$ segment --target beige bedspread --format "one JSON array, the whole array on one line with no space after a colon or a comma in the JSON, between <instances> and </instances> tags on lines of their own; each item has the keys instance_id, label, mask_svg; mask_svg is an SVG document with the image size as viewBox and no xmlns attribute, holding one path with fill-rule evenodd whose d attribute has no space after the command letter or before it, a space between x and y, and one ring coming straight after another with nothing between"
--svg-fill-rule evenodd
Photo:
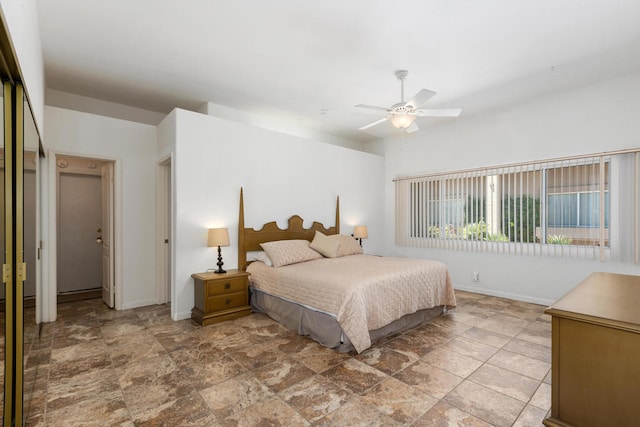
<instances>
[{"instance_id":1,"label":"beige bedspread","mask_svg":"<svg viewBox=\"0 0 640 427\"><path fill-rule=\"evenodd\" d=\"M253 262L246 271L251 272L250 281L251 285L267 293L334 315L344 332L348 336L357 352L361 352L371 345L369 330L378 329L403 316L424 309L442 305L452 307L456 305L455 295L448 271L444 264L432 260L353 255L339 258L326 258L275 268L267 266L260 262Z\"/></svg>"}]
</instances>

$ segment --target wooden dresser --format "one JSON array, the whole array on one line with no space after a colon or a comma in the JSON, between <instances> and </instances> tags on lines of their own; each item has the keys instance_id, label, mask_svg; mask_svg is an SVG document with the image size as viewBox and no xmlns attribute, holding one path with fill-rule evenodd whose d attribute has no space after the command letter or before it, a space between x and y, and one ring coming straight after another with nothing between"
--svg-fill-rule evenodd
<instances>
[{"instance_id":1,"label":"wooden dresser","mask_svg":"<svg viewBox=\"0 0 640 427\"><path fill-rule=\"evenodd\" d=\"M552 401L551 416L544 421L545 426L599 426L640 426L640 276L635 276L604 273L594 273L545 311L552 316Z\"/></svg>"},{"instance_id":2,"label":"wooden dresser","mask_svg":"<svg viewBox=\"0 0 640 427\"><path fill-rule=\"evenodd\" d=\"M195 288L195 305L191 312L191 316L194 321L203 325L229 320L248 315L252 312L249 305L248 282L249 273L236 270L228 270L226 274L205 273L192 274Z\"/></svg>"}]
</instances>

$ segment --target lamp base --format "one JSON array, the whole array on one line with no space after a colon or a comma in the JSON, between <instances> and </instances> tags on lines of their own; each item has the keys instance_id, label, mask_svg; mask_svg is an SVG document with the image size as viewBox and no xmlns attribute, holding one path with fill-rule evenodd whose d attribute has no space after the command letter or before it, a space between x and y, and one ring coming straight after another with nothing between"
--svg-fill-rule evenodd
<instances>
[{"instance_id":1,"label":"lamp base","mask_svg":"<svg viewBox=\"0 0 640 427\"><path fill-rule=\"evenodd\" d=\"M217 262L218 269L213 273L219 274L223 274L227 272L222 268L223 264L221 253L221 248L222 247L218 246L218 264Z\"/></svg>"}]
</instances>

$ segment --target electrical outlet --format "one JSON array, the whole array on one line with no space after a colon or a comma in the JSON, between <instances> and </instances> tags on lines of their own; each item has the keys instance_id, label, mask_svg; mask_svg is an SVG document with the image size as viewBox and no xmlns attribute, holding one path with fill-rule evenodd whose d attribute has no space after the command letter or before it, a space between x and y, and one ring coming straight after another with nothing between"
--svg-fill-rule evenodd
<instances>
[{"instance_id":1,"label":"electrical outlet","mask_svg":"<svg viewBox=\"0 0 640 427\"><path fill-rule=\"evenodd\" d=\"M474 282L478 282L479 280L479 272L473 272L472 275L472 281Z\"/></svg>"}]
</instances>

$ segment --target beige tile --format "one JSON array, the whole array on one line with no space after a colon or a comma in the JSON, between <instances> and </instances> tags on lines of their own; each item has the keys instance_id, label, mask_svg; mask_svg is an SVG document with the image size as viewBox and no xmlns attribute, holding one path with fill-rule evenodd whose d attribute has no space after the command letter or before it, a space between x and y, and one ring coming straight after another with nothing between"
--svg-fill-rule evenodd
<instances>
[{"instance_id":1,"label":"beige tile","mask_svg":"<svg viewBox=\"0 0 640 427\"><path fill-rule=\"evenodd\" d=\"M51 353L50 363L57 363L72 362L89 357L108 355L107 347L104 342L101 340L97 342L91 342L81 343L71 346L59 348L54 348Z\"/></svg>"},{"instance_id":2,"label":"beige tile","mask_svg":"<svg viewBox=\"0 0 640 427\"><path fill-rule=\"evenodd\" d=\"M543 380L551 368L551 363L545 362L505 350L501 350L488 360L488 363L498 367L507 369L514 372L524 375L539 381Z\"/></svg>"},{"instance_id":3,"label":"beige tile","mask_svg":"<svg viewBox=\"0 0 640 427\"><path fill-rule=\"evenodd\" d=\"M231 351L227 350L228 355L246 369L251 370L257 369L272 363L281 361L287 358L285 354L270 344L265 342L256 344L252 343L244 346L235 348Z\"/></svg>"},{"instance_id":4,"label":"beige tile","mask_svg":"<svg viewBox=\"0 0 640 427\"><path fill-rule=\"evenodd\" d=\"M461 337L476 341L485 344L500 348L507 344L511 340L510 336L505 335L490 331L485 329L475 327L461 334Z\"/></svg>"},{"instance_id":5,"label":"beige tile","mask_svg":"<svg viewBox=\"0 0 640 427\"><path fill-rule=\"evenodd\" d=\"M335 384L321 375L315 375L291 386L277 394L284 401L298 411L304 418L310 422L314 422L337 409L349 399L353 394Z\"/></svg>"},{"instance_id":6,"label":"beige tile","mask_svg":"<svg viewBox=\"0 0 640 427\"><path fill-rule=\"evenodd\" d=\"M179 368L181 373L190 384L197 390L204 389L238 375L247 372L247 369L242 366L226 354L213 350L204 350L196 348L190 349L184 348L169 354Z\"/></svg>"},{"instance_id":7,"label":"beige tile","mask_svg":"<svg viewBox=\"0 0 640 427\"><path fill-rule=\"evenodd\" d=\"M99 395L88 399L79 401L76 405L66 406L58 410L50 411L46 412L46 425L51 426L64 426L79 425L91 427L97 427L109 425L113 425L133 427L134 425L126 405L121 396L117 398L105 398L105 396Z\"/></svg>"},{"instance_id":8,"label":"beige tile","mask_svg":"<svg viewBox=\"0 0 640 427\"><path fill-rule=\"evenodd\" d=\"M395 375L396 378L434 397L441 399L462 382L463 378L457 376L448 372L433 366L423 361L418 362Z\"/></svg>"},{"instance_id":9,"label":"beige tile","mask_svg":"<svg viewBox=\"0 0 640 427\"><path fill-rule=\"evenodd\" d=\"M139 332L147 328L144 323L138 316L133 315L124 317L112 319L100 320L100 328L104 337L107 338Z\"/></svg>"},{"instance_id":10,"label":"beige tile","mask_svg":"<svg viewBox=\"0 0 640 427\"><path fill-rule=\"evenodd\" d=\"M144 359L120 367L115 370L118 376L118 380L128 407L134 419L148 416L149 408L161 408L166 405L170 405L181 397L191 392L193 388L186 380L170 357L167 355Z\"/></svg>"},{"instance_id":11,"label":"beige tile","mask_svg":"<svg viewBox=\"0 0 640 427\"><path fill-rule=\"evenodd\" d=\"M286 358L263 367L255 371L254 375L264 384L276 393L315 375L315 372L302 364L290 358Z\"/></svg>"},{"instance_id":12,"label":"beige tile","mask_svg":"<svg viewBox=\"0 0 640 427\"><path fill-rule=\"evenodd\" d=\"M487 360L498 351L498 348L471 340L459 337L454 339L443 345L440 347L467 356L482 362Z\"/></svg>"},{"instance_id":13,"label":"beige tile","mask_svg":"<svg viewBox=\"0 0 640 427\"><path fill-rule=\"evenodd\" d=\"M78 344L85 343L102 339L103 337L98 321L93 319L90 319L82 323L67 323L57 330L53 343L53 348L60 348Z\"/></svg>"},{"instance_id":14,"label":"beige tile","mask_svg":"<svg viewBox=\"0 0 640 427\"><path fill-rule=\"evenodd\" d=\"M377 408L365 402L360 397L354 397L335 411L331 413L314 424L314 426L325 426L329 427L338 426L361 427L389 427L402 425L386 415L378 411Z\"/></svg>"},{"instance_id":15,"label":"beige tile","mask_svg":"<svg viewBox=\"0 0 640 427\"><path fill-rule=\"evenodd\" d=\"M278 349L291 357L300 358L313 354L322 352L325 348L315 341L308 337L302 336L295 334L284 336L279 336L269 341Z\"/></svg>"},{"instance_id":16,"label":"beige tile","mask_svg":"<svg viewBox=\"0 0 640 427\"><path fill-rule=\"evenodd\" d=\"M482 362L467 356L462 355L456 352L441 347L433 350L426 354L421 360L431 365L449 372L460 377L465 378L482 365Z\"/></svg>"},{"instance_id":17,"label":"beige tile","mask_svg":"<svg viewBox=\"0 0 640 427\"><path fill-rule=\"evenodd\" d=\"M551 323L547 321L541 320L538 317L534 322L530 323L527 328L530 329L545 332L550 332L551 330Z\"/></svg>"},{"instance_id":18,"label":"beige tile","mask_svg":"<svg viewBox=\"0 0 640 427\"><path fill-rule=\"evenodd\" d=\"M508 370L499 368L489 364L485 364L473 373L468 379L472 381L491 389L524 402L528 402L539 386L540 382L513 372Z\"/></svg>"},{"instance_id":19,"label":"beige tile","mask_svg":"<svg viewBox=\"0 0 640 427\"><path fill-rule=\"evenodd\" d=\"M547 412L551 407L551 385L542 382L537 390L531 399L529 404L541 409Z\"/></svg>"},{"instance_id":20,"label":"beige tile","mask_svg":"<svg viewBox=\"0 0 640 427\"><path fill-rule=\"evenodd\" d=\"M331 349L320 347L313 351L301 356L300 360L303 364L317 373L321 373L337 365L348 359L348 355L344 353L339 353Z\"/></svg>"},{"instance_id":21,"label":"beige tile","mask_svg":"<svg viewBox=\"0 0 640 427\"><path fill-rule=\"evenodd\" d=\"M527 405L513 425L513 427L543 427L542 421L546 418L546 411L540 409L530 405Z\"/></svg>"},{"instance_id":22,"label":"beige tile","mask_svg":"<svg viewBox=\"0 0 640 427\"><path fill-rule=\"evenodd\" d=\"M523 325L521 320L512 316L500 315L495 315L479 324L478 327L489 331L512 337L514 337L523 331L528 322L527 320Z\"/></svg>"},{"instance_id":23,"label":"beige tile","mask_svg":"<svg viewBox=\"0 0 640 427\"><path fill-rule=\"evenodd\" d=\"M403 425L409 423L417 418L437 403L437 399L419 391L403 382L393 378L388 378L367 391L363 394L362 399L366 402L375 407L381 412Z\"/></svg>"},{"instance_id":24,"label":"beige tile","mask_svg":"<svg viewBox=\"0 0 640 427\"><path fill-rule=\"evenodd\" d=\"M190 320L172 321L169 306L151 306L119 311L107 309L100 300L63 304L58 321L25 330L26 356L25 389L34 390L25 400L26 425L177 425L190 426L267 425L464 425L487 426L493 424L537 425L550 403L549 335L550 317L541 313L545 307L465 292L457 292L458 308L429 323L385 339L359 355L338 353L292 331L260 313L208 326L197 325ZM510 325L512 329L502 330L492 327L499 323ZM460 375L470 375L465 383Z\"/></svg>"},{"instance_id":25,"label":"beige tile","mask_svg":"<svg viewBox=\"0 0 640 427\"><path fill-rule=\"evenodd\" d=\"M541 345L551 346L551 330L543 330L525 329L517 335L517 338L533 343Z\"/></svg>"},{"instance_id":26,"label":"beige tile","mask_svg":"<svg viewBox=\"0 0 640 427\"><path fill-rule=\"evenodd\" d=\"M177 350L193 348L199 345L207 339L199 331L189 328L180 334L179 329L183 329L180 327L175 330L171 328L158 328L154 333L154 335L160 344L164 347L167 352L173 352Z\"/></svg>"},{"instance_id":27,"label":"beige tile","mask_svg":"<svg viewBox=\"0 0 640 427\"><path fill-rule=\"evenodd\" d=\"M389 377L382 372L364 363L354 359L347 359L343 363L323 372L322 375L342 387L354 393L361 393Z\"/></svg>"},{"instance_id":28,"label":"beige tile","mask_svg":"<svg viewBox=\"0 0 640 427\"><path fill-rule=\"evenodd\" d=\"M297 412L279 398L274 396L267 398L252 405L241 411L235 413L224 420L224 425L251 426L278 426L289 427L308 426L311 424L306 420Z\"/></svg>"},{"instance_id":29,"label":"beige tile","mask_svg":"<svg viewBox=\"0 0 640 427\"><path fill-rule=\"evenodd\" d=\"M78 373L72 376L63 378L59 380L53 379L49 379L48 387L46 391L47 411L57 410L65 407L79 404L81 401L101 396L115 400L122 397L122 393L117 379L113 374L112 368L108 368L96 369Z\"/></svg>"},{"instance_id":30,"label":"beige tile","mask_svg":"<svg viewBox=\"0 0 640 427\"><path fill-rule=\"evenodd\" d=\"M472 325L459 321L453 316L446 315L437 318L431 321L429 325L437 326L442 329L445 333L453 335L459 335L465 332L473 327Z\"/></svg>"},{"instance_id":31,"label":"beige tile","mask_svg":"<svg viewBox=\"0 0 640 427\"><path fill-rule=\"evenodd\" d=\"M219 426L218 420L211 412L199 394L194 391L190 392L164 404L155 406L151 406L136 413L134 419L136 427L143 426L182 426L187 427L212 426Z\"/></svg>"},{"instance_id":32,"label":"beige tile","mask_svg":"<svg viewBox=\"0 0 640 427\"><path fill-rule=\"evenodd\" d=\"M514 338L502 348L503 349L549 363L551 362L551 348L550 346L538 344L522 340L518 338Z\"/></svg>"},{"instance_id":33,"label":"beige tile","mask_svg":"<svg viewBox=\"0 0 640 427\"><path fill-rule=\"evenodd\" d=\"M166 350L158 341L155 337L147 332L139 332L131 334L116 336L105 340L108 347L107 350L115 367L120 366L141 359L162 355L166 355Z\"/></svg>"},{"instance_id":34,"label":"beige tile","mask_svg":"<svg viewBox=\"0 0 640 427\"><path fill-rule=\"evenodd\" d=\"M445 402L441 401L435 405L426 413L411 425L417 427L493 427L484 421Z\"/></svg>"},{"instance_id":35,"label":"beige tile","mask_svg":"<svg viewBox=\"0 0 640 427\"><path fill-rule=\"evenodd\" d=\"M385 347L373 347L355 357L357 359L387 374L392 375L397 372L400 371L418 360L417 356L412 354L395 350L389 349Z\"/></svg>"},{"instance_id":36,"label":"beige tile","mask_svg":"<svg viewBox=\"0 0 640 427\"><path fill-rule=\"evenodd\" d=\"M275 395L252 374L248 373L225 381L208 388L200 391L201 396L218 419L223 419L243 410L258 402Z\"/></svg>"},{"instance_id":37,"label":"beige tile","mask_svg":"<svg viewBox=\"0 0 640 427\"><path fill-rule=\"evenodd\" d=\"M513 398L466 380L453 390L450 394L445 397L446 402L489 423L499 427L505 426L511 426L525 406L525 403Z\"/></svg>"},{"instance_id":38,"label":"beige tile","mask_svg":"<svg viewBox=\"0 0 640 427\"><path fill-rule=\"evenodd\" d=\"M542 311L537 306L521 305L516 304L512 304L507 307L503 309L500 313L521 319L524 319L529 321L533 321L539 316Z\"/></svg>"},{"instance_id":39,"label":"beige tile","mask_svg":"<svg viewBox=\"0 0 640 427\"><path fill-rule=\"evenodd\" d=\"M457 310L449 313L448 316L453 317L451 318L457 322L466 324L470 326L476 326L484 321L488 317L478 313L474 314L468 313L461 310Z\"/></svg>"}]
</instances>

